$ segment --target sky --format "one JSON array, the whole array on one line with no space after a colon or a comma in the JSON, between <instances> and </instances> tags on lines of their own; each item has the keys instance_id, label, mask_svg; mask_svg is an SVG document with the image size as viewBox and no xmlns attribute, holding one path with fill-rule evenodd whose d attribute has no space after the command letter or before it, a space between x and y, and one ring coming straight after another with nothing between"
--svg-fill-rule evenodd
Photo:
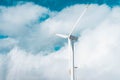
<instances>
[{"instance_id":1,"label":"sky","mask_svg":"<svg viewBox=\"0 0 120 80\"><path fill-rule=\"evenodd\" d=\"M26 0L26 2L21 1L17 0L1 0L0 7L0 80L70 80L69 67L70 55L68 49L67 40L62 39L56 36L55 33L68 34L72 30L72 26L81 14L86 7L88 2L91 4L79 23L74 30L73 35L80 37L76 43L75 41L75 66L78 67L75 71L76 77L77 80L120 80L120 72L119 68L120 66L119 62L120 58L120 31L120 5L119 7L120 1L118 0L101 0L101 4L99 1L95 1L89 0L85 2L84 0L80 2L76 0L76 2L72 1L66 4L61 0L57 1L53 0L38 0L31 1ZM53 1L54 5L48 4Z\"/></svg>"},{"instance_id":2,"label":"sky","mask_svg":"<svg viewBox=\"0 0 120 80\"><path fill-rule=\"evenodd\" d=\"M119 6L120 4L120 0L56 0L58 1L55 0L0 0L1 1L0 4L0 5L9 6L13 6L19 3L20 4L28 2L32 2L39 5L49 8L51 10L59 11L65 8L66 7L67 7L77 4L96 4L101 5L105 4L109 6L110 7Z\"/></svg>"}]
</instances>

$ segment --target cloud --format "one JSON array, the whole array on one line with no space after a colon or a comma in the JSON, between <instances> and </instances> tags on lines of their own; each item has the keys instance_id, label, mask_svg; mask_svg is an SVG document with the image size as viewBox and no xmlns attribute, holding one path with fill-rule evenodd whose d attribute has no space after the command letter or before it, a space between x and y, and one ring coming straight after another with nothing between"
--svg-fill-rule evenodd
<instances>
[{"instance_id":1,"label":"cloud","mask_svg":"<svg viewBox=\"0 0 120 80\"><path fill-rule=\"evenodd\" d=\"M69 34L72 28L72 26L78 17L82 12L86 6L87 5L76 5L69 7L66 8L59 12L50 11L49 9L30 3L26 3L26 4L19 5L12 7L1 7L0 10L0 34L3 34L8 36L8 38L0 40L1 45L0 46L0 80L68 80L70 79L69 68L69 55L67 47L67 41L63 39L59 38L55 36L56 33ZM119 65L120 39L120 34L119 30L120 30L119 24L120 19L119 14L120 16L120 7L116 7L112 8L112 9L105 5L100 6L96 5L91 5L79 24L77 26L73 34L74 35L79 36L79 40L75 44L75 66L79 67L76 70L76 78L79 80L114 80L112 79L118 80L120 79L119 75L120 73L119 69L120 65ZM55 48L61 48L57 50L56 52ZM4 49L6 54L3 54Z\"/></svg>"},{"instance_id":2,"label":"cloud","mask_svg":"<svg viewBox=\"0 0 120 80\"><path fill-rule=\"evenodd\" d=\"M3 53L1 54L6 53L7 53L17 44L17 40L15 40L11 38L6 38L8 39L0 39L0 45L1 43L0 48L0 53Z\"/></svg>"}]
</instances>

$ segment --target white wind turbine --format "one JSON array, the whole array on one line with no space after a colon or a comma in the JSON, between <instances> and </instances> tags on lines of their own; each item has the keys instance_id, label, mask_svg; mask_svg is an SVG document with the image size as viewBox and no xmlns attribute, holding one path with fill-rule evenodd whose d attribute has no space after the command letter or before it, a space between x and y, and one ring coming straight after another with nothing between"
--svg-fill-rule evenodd
<instances>
[{"instance_id":1,"label":"white wind turbine","mask_svg":"<svg viewBox=\"0 0 120 80\"><path fill-rule=\"evenodd\" d=\"M70 62L71 62L70 66L71 80L75 80L75 72L74 68L75 70L74 61L74 42L78 40L78 37L77 36L73 36L72 34L74 30L78 23L78 21L79 23L82 17L83 17L89 6L89 4L84 10L77 20L73 26L72 31L68 34L70 35L57 34L56 35L62 38L67 39L68 39L68 44L70 55L70 60L71 58Z\"/></svg>"}]
</instances>

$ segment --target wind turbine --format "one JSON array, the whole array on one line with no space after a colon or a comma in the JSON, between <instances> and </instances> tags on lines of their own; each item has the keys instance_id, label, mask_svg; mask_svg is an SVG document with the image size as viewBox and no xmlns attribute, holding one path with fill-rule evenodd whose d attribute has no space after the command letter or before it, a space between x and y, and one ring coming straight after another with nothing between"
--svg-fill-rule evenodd
<instances>
[{"instance_id":1,"label":"wind turbine","mask_svg":"<svg viewBox=\"0 0 120 80\"><path fill-rule=\"evenodd\" d=\"M73 80L75 80L75 72L74 68L75 70L74 59L74 42L78 40L78 37L73 35L72 34L75 28L80 21L82 17L83 17L89 6L88 4L87 6L77 20L73 26L73 27L70 33L68 34L70 35L56 34L56 35L60 37L68 40L68 44L70 55L70 57L71 61L70 59L71 65L70 63L70 68L71 72L70 70L71 75L70 79Z\"/></svg>"}]
</instances>

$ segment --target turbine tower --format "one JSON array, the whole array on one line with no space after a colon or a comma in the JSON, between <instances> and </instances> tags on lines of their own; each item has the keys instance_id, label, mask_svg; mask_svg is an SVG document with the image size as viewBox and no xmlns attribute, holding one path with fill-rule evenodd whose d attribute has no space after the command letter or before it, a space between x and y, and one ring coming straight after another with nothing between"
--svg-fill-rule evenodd
<instances>
[{"instance_id":1,"label":"turbine tower","mask_svg":"<svg viewBox=\"0 0 120 80\"><path fill-rule=\"evenodd\" d=\"M74 42L78 40L78 37L73 35L72 34L75 28L80 21L82 17L83 17L89 6L89 4L84 10L77 20L73 26L73 27L70 33L68 34L70 35L56 34L56 35L60 37L68 40L68 46L70 54L70 60L71 58L70 63L70 71L71 75L70 79L73 80L75 80L75 72L74 68L75 70L74 59Z\"/></svg>"}]
</instances>

